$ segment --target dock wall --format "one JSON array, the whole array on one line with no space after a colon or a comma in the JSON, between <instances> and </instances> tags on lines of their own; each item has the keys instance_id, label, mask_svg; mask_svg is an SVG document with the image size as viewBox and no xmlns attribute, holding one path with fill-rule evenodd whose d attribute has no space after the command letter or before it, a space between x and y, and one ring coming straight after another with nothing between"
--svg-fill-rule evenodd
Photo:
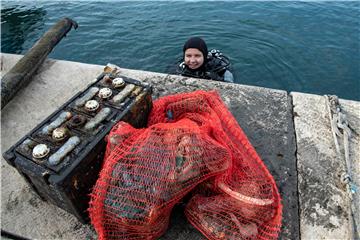
<instances>
[{"instance_id":1,"label":"dock wall","mask_svg":"<svg viewBox=\"0 0 360 240\"><path fill-rule=\"evenodd\" d=\"M225 103L273 175L282 196L283 210L283 226L279 239L352 239L356 237L352 228L359 230L359 205L352 205L341 177L346 170L344 157L336 153L324 96L294 92L289 94L285 91L244 85L218 82L158 73L126 69L122 69L122 74L152 84L154 89L153 99L166 95L197 90L217 90ZM20 91L3 109L1 115L1 152L4 152L71 97L91 83L103 70L104 66L48 59L28 86ZM73 239L96 238L96 234L90 226L81 224L76 218L61 209L42 201L33 193L19 174L2 159L1 164L1 229L32 239ZM354 182L360 187L360 102L340 99L340 102L348 118L349 123L352 128L352 137L350 143L350 154ZM203 239L202 235L186 221L180 210L172 217L169 229L161 239ZM1 70L3 76L21 57L21 55L1 54ZM360 202L359 192L353 196L353 202ZM352 208L354 216L350 215Z\"/></svg>"}]
</instances>

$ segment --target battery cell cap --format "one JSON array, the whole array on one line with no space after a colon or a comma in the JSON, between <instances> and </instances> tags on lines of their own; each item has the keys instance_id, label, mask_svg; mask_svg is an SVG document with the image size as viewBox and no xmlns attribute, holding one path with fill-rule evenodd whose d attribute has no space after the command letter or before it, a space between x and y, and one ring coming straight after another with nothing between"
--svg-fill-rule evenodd
<instances>
[{"instance_id":1,"label":"battery cell cap","mask_svg":"<svg viewBox=\"0 0 360 240\"><path fill-rule=\"evenodd\" d=\"M109 98L112 94L112 92L110 88L104 88L100 89L100 90L98 94L99 97L103 99Z\"/></svg>"},{"instance_id":2,"label":"battery cell cap","mask_svg":"<svg viewBox=\"0 0 360 240\"><path fill-rule=\"evenodd\" d=\"M120 87L124 86L125 84L125 80L124 82L123 78L116 78L112 80L112 83L113 87L117 88Z\"/></svg>"},{"instance_id":3,"label":"battery cell cap","mask_svg":"<svg viewBox=\"0 0 360 240\"><path fill-rule=\"evenodd\" d=\"M37 145L33 148L32 155L34 158L43 158L48 155L48 154L50 151L49 147L45 144L39 144Z\"/></svg>"},{"instance_id":4,"label":"battery cell cap","mask_svg":"<svg viewBox=\"0 0 360 240\"><path fill-rule=\"evenodd\" d=\"M59 141L64 139L66 137L67 133L67 129L63 127L58 128L54 129L53 134L52 132L52 137L55 141Z\"/></svg>"},{"instance_id":5,"label":"battery cell cap","mask_svg":"<svg viewBox=\"0 0 360 240\"><path fill-rule=\"evenodd\" d=\"M98 109L99 105L99 103L95 100L90 100L86 102L85 105L85 109L89 111L96 111Z\"/></svg>"}]
</instances>

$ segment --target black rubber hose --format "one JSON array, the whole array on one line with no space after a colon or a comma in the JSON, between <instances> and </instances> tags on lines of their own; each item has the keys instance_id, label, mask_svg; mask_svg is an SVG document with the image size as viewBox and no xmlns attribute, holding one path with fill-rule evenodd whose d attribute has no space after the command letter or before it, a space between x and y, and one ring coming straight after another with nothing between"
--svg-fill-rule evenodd
<instances>
[{"instance_id":1,"label":"black rubber hose","mask_svg":"<svg viewBox=\"0 0 360 240\"><path fill-rule=\"evenodd\" d=\"M18 235L8 232L2 229L1 230L1 236L4 237L11 239L18 240L31 240L28 238L22 237Z\"/></svg>"},{"instance_id":2,"label":"black rubber hose","mask_svg":"<svg viewBox=\"0 0 360 240\"><path fill-rule=\"evenodd\" d=\"M58 22L42 36L28 52L16 63L14 67L9 70L1 79L1 110L8 103L21 88L27 85L35 74L38 68L42 65L43 61L47 58L47 56L57 44L74 26L75 30L78 26L76 22L68 18L64 18Z\"/></svg>"}]
</instances>

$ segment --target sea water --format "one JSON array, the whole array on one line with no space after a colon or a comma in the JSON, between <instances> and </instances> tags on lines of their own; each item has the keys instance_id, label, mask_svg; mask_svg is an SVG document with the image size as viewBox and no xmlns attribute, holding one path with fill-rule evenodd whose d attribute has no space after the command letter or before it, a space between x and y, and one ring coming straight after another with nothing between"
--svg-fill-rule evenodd
<instances>
[{"instance_id":1,"label":"sea water","mask_svg":"<svg viewBox=\"0 0 360 240\"><path fill-rule=\"evenodd\" d=\"M183 44L190 36L200 36L206 41L209 49L215 48L220 50L231 59L233 73L236 83L318 94L335 94L344 99L360 100L360 1L322 2L310 2L228 1L223 2L213 1L134 1L130 2L120 1L2 1L1 6L1 52L23 54L56 22L64 17L69 17L78 22L79 27L76 31L72 30L54 49L49 57L59 59L104 65L109 62L128 68L167 73L181 58Z\"/></svg>"}]
</instances>

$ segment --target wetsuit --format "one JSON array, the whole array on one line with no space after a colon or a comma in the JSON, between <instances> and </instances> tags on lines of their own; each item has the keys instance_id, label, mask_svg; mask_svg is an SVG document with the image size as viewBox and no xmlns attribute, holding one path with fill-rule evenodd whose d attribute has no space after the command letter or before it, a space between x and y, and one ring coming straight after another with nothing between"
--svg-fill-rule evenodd
<instances>
[{"instance_id":1,"label":"wetsuit","mask_svg":"<svg viewBox=\"0 0 360 240\"><path fill-rule=\"evenodd\" d=\"M179 64L176 71L178 75L179 74L185 76L199 78L216 80L217 81L234 82L233 76L229 69L230 69L230 64L229 59L225 56L218 50L212 49L208 54L206 63L198 69L194 70L187 67L184 61Z\"/></svg>"}]
</instances>

